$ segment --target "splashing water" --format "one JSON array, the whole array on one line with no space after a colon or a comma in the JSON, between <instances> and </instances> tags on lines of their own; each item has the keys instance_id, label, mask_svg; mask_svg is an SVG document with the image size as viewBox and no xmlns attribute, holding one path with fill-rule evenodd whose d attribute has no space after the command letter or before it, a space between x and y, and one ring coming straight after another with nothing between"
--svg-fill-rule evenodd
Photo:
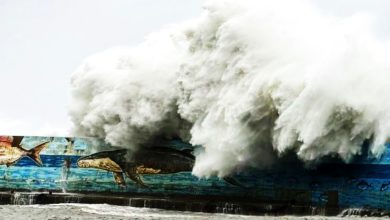
<instances>
[{"instance_id":1,"label":"splashing water","mask_svg":"<svg viewBox=\"0 0 390 220\"><path fill-rule=\"evenodd\" d=\"M152 34L147 39L144 43L133 49L112 49L90 57L72 75L72 99L70 112L77 134L101 137L113 145L122 145L134 150L157 137L180 137L194 145L203 145L203 150L197 155L193 173L201 177L213 175L224 176L248 166L267 166L276 161L277 155L289 150L294 151L304 162L316 161L327 155L337 155L346 161L361 153L363 140L371 140L370 153L379 157L390 134L390 105L388 101L390 84L389 42L379 41L373 34L368 16L356 15L342 18L325 16L307 1L225 1L207 1L204 6L204 13L198 18Z\"/></svg>"}]
</instances>

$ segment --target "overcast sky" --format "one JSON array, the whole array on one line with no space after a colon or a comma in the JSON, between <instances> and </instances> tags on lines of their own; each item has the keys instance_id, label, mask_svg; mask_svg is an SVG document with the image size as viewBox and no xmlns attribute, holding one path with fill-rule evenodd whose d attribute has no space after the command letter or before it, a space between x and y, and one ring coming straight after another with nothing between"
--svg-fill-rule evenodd
<instances>
[{"instance_id":1,"label":"overcast sky","mask_svg":"<svg viewBox=\"0 0 390 220\"><path fill-rule=\"evenodd\" d=\"M0 0L0 77L1 83L0 134L46 135L51 134L58 135L65 134L70 124L67 114L67 107L70 89L69 76L83 59L92 54L116 46L131 46L140 43L147 34L162 28L166 25L198 16L201 12L202 0L82 0ZM375 31L380 38L388 39L390 35L390 0L314 0L318 7L326 13L338 16L347 16L358 12L372 13L376 18Z\"/></svg>"}]
</instances>

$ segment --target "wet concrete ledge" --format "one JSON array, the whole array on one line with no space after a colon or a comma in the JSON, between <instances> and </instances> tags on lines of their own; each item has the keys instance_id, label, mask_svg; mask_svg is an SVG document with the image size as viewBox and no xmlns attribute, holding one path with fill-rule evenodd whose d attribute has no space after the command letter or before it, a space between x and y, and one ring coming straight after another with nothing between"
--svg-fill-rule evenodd
<instances>
[{"instance_id":1,"label":"wet concrete ledge","mask_svg":"<svg viewBox=\"0 0 390 220\"><path fill-rule=\"evenodd\" d=\"M160 197L144 195L124 195L104 193L100 194L90 193L72 193L50 192L22 192L6 191L0 193L0 204L4 205L7 204L21 205L44 204L71 203L98 204L110 204L114 205L138 207L155 208L170 210L199 212L216 213L241 214L248 215L329 215L336 215L340 213L339 207L312 207L307 204L296 204L283 201L268 201L257 200L247 201L240 198L231 198L216 196L160 196Z\"/></svg>"},{"instance_id":2,"label":"wet concrete ledge","mask_svg":"<svg viewBox=\"0 0 390 220\"><path fill-rule=\"evenodd\" d=\"M203 196L193 197L195 196L156 197L137 195L130 196L126 195L95 194L89 193L84 194L76 193L46 192L12 192L0 192L0 205L22 205L71 203L94 204L109 204L113 205L149 208L154 208L170 210L213 213L237 214L246 215L265 215L274 216L285 215L308 216L312 215L333 216L339 216L346 217L350 216L381 217L390 217L390 210L375 209L355 208L340 209L339 207L332 207L328 206L322 207L313 207L308 204L298 203L292 203L284 201L275 201L271 202L259 201L245 201L235 198L225 198L224 201L221 197Z\"/></svg>"}]
</instances>

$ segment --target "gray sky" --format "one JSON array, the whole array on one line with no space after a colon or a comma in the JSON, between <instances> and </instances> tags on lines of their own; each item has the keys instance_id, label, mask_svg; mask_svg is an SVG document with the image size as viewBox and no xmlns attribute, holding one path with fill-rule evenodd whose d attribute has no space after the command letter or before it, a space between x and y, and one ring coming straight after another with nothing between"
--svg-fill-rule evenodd
<instances>
[{"instance_id":1,"label":"gray sky","mask_svg":"<svg viewBox=\"0 0 390 220\"><path fill-rule=\"evenodd\" d=\"M88 56L99 51L115 46L131 46L140 43L147 34L161 28L165 25L195 17L201 13L201 1L165 0L104 0L70 0L0 0L0 71L2 108L0 108L0 133L7 134L59 134L64 132L69 125L67 113L67 106L70 88L69 77L73 70Z\"/></svg>"},{"instance_id":2,"label":"gray sky","mask_svg":"<svg viewBox=\"0 0 390 220\"><path fill-rule=\"evenodd\" d=\"M147 34L162 28L166 25L198 16L201 12L202 0L196 0L74 0L0 0L0 70L2 107L0 111L0 134L46 135L50 134L63 135L70 124L67 114L67 108L70 87L69 82L69 77L73 70L88 56L96 52L116 46L131 46L140 43ZM390 1L382 0L315 0L315 2L324 13L340 16L347 16L357 12L368 12L373 14L377 17L376 26L376 32L379 37L386 39L390 36Z\"/></svg>"}]
</instances>

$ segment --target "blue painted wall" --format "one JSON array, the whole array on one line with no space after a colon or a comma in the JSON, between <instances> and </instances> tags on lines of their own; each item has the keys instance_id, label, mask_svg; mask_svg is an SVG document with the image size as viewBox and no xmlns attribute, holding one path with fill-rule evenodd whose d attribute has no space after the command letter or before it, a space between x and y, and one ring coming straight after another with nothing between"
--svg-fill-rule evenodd
<instances>
[{"instance_id":1,"label":"blue painted wall","mask_svg":"<svg viewBox=\"0 0 390 220\"><path fill-rule=\"evenodd\" d=\"M330 203L329 192L336 192L338 206L342 208L351 207L358 207L390 209L390 146L387 146L382 158L373 160L363 156L350 164L345 164L338 161L331 160L326 163L311 169L305 169L297 159L266 170L247 170L235 176L237 180L246 186L245 188L234 186L216 178L204 179L199 179L193 176L188 172L161 175L157 174L151 175L143 175L142 179L150 188L137 187L135 183L126 178L126 187L119 186L115 183L112 172L90 168L78 168L76 162L79 157L95 152L90 139L75 138L70 149L66 138L28 137L24 137L22 144L24 148L28 149L47 140L51 141L49 145L41 154L43 167L38 167L31 159L24 157L14 165L9 167L0 166L0 188L4 189L25 190L56 190L70 192L102 192L158 194L173 195L209 195L232 196L259 200L297 202L308 202L315 206L324 206ZM191 145L176 140L165 144L177 148L187 148ZM71 166L68 170L64 166L65 159L70 159Z\"/></svg>"}]
</instances>

